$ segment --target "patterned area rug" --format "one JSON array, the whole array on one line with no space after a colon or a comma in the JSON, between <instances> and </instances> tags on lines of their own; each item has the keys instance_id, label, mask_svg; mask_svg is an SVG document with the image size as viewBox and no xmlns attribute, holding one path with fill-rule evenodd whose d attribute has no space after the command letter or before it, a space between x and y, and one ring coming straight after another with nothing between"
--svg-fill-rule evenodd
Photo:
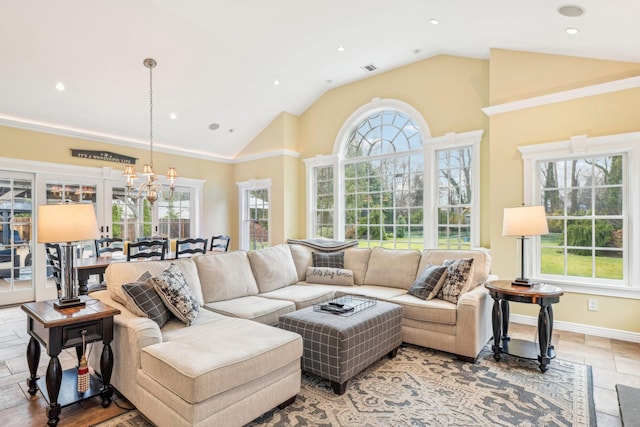
<instances>
[{"instance_id":1,"label":"patterned area rug","mask_svg":"<svg viewBox=\"0 0 640 427\"><path fill-rule=\"evenodd\" d=\"M402 426L596 426L592 389L591 367L557 359L552 361L547 372L542 375L535 362L506 356L499 362L495 362L489 349L485 348L476 364L462 362L445 353L412 346L402 346L395 359L383 358L350 381L345 394L338 396L332 392L330 382L312 375L303 374L301 391L294 403L283 410L272 410L247 425L252 427L317 426L345 427ZM145 427L149 424L120 424L104 422L100 427L131 426Z\"/></svg>"}]
</instances>

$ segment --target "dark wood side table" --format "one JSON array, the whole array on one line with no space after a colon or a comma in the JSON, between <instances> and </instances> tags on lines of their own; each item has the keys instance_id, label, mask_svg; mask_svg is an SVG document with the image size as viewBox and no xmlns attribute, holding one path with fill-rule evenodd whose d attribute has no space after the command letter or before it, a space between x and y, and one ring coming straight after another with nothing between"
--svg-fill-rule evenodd
<instances>
[{"instance_id":1,"label":"dark wood side table","mask_svg":"<svg viewBox=\"0 0 640 427\"><path fill-rule=\"evenodd\" d=\"M555 350L551 342L553 327L553 315L552 304L558 303L563 293L562 289L551 285L539 284L532 286L523 286L513 285L511 281L502 280L486 283L485 285L494 301L492 314L493 340L492 348L496 361L500 361L502 353L533 360L538 360L540 369L543 373L547 371L551 359L555 358ZM538 346L533 342L522 340L512 339L508 336L509 318L509 301L523 303L538 304L540 308L538 319Z\"/></svg>"},{"instance_id":2,"label":"dark wood side table","mask_svg":"<svg viewBox=\"0 0 640 427\"><path fill-rule=\"evenodd\" d=\"M83 307L76 307L57 309L53 306L54 300L23 304L21 308L28 314L28 332L31 337L27 349L27 357L30 373L27 383L29 392L32 396L40 389L49 404L47 412L49 426L56 426L59 421L59 416L62 408L76 402L99 395L102 399L102 406L106 408L110 405L113 392L110 382L113 365L113 353L110 346L113 336L113 317L121 311L84 295L80 297L87 304ZM100 364L102 381L95 377L91 377L89 389L83 393L77 392L77 367L63 371L58 356L63 348L75 347L79 359L82 354L82 335L84 331L86 343L102 340L104 344ZM45 380L38 377L37 372L40 356L40 343L45 347L50 358Z\"/></svg>"}]
</instances>

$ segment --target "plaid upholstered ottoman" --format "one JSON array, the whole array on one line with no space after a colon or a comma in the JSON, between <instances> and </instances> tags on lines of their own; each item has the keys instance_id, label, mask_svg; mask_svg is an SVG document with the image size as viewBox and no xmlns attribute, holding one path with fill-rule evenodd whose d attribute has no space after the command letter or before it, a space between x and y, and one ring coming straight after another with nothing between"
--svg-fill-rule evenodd
<instances>
[{"instance_id":1,"label":"plaid upholstered ottoman","mask_svg":"<svg viewBox=\"0 0 640 427\"><path fill-rule=\"evenodd\" d=\"M302 370L332 381L333 392L340 395L345 392L348 380L386 354L393 358L402 341L401 326L403 308L399 305L381 301L374 305L349 316L339 315L322 311L315 311L313 306L279 316L279 328L301 334L303 342Z\"/></svg>"}]
</instances>

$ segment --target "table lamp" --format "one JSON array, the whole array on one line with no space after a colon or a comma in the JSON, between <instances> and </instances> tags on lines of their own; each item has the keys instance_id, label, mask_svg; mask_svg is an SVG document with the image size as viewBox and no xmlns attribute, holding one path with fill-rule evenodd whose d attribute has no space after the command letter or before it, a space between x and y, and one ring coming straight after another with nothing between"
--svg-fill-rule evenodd
<instances>
[{"instance_id":1,"label":"table lamp","mask_svg":"<svg viewBox=\"0 0 640 427\"><path fill-rule=\"evenodd\" d=\"M61 287L64 291L64 295L53 305L57 308L64 308L85 305L78 295L77 271L74 267L76 255L76 242L98 238L99 234L97 224L96 216L93 204L82 204L64 203L66 204L45 205L39 206L38 211L37 230L39 243L61 243L62 254L61 271Z\"/></svg>"},{"instance_id":2,"label":"table lamp","mask_svg":"<svg viewBox=\"0 0 640 427\"><path fill-rule=\"evenodd\" d=\"M532 284L529 279L525 277L524 264L525 266L525 255L524 251L525 245L525 239L529 236L537 236L549 233L547 220L545 211L543 206L522 206L511 208L504 208L503 221L503 236L517 236L521 241L521 276L515 280L512 284L522 286L531 286Z\"/></svg>"}]
</instances>

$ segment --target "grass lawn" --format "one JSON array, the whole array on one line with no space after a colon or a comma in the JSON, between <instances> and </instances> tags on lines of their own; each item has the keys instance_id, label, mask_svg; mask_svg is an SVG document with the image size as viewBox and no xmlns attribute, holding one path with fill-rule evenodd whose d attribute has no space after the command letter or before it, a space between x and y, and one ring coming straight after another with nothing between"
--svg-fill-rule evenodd
<instances>
[{"instance_id":1,"label":"grass lawn","mask_svg":"<svg viewBox=\"0 0 640 427\"><path fill-rule=\"evenodd\" d=\"M593 258L590 256L584 256L572 254L567 254L567 274L571 276L604 278L621 280L623 277L623 259L614 257L595 257L595 276L593 273ZM564 254L560 249L554 248L543 248L541 262L543 274L551 274L564 275L565 261Z\"/></svg>"}]
</instances>

